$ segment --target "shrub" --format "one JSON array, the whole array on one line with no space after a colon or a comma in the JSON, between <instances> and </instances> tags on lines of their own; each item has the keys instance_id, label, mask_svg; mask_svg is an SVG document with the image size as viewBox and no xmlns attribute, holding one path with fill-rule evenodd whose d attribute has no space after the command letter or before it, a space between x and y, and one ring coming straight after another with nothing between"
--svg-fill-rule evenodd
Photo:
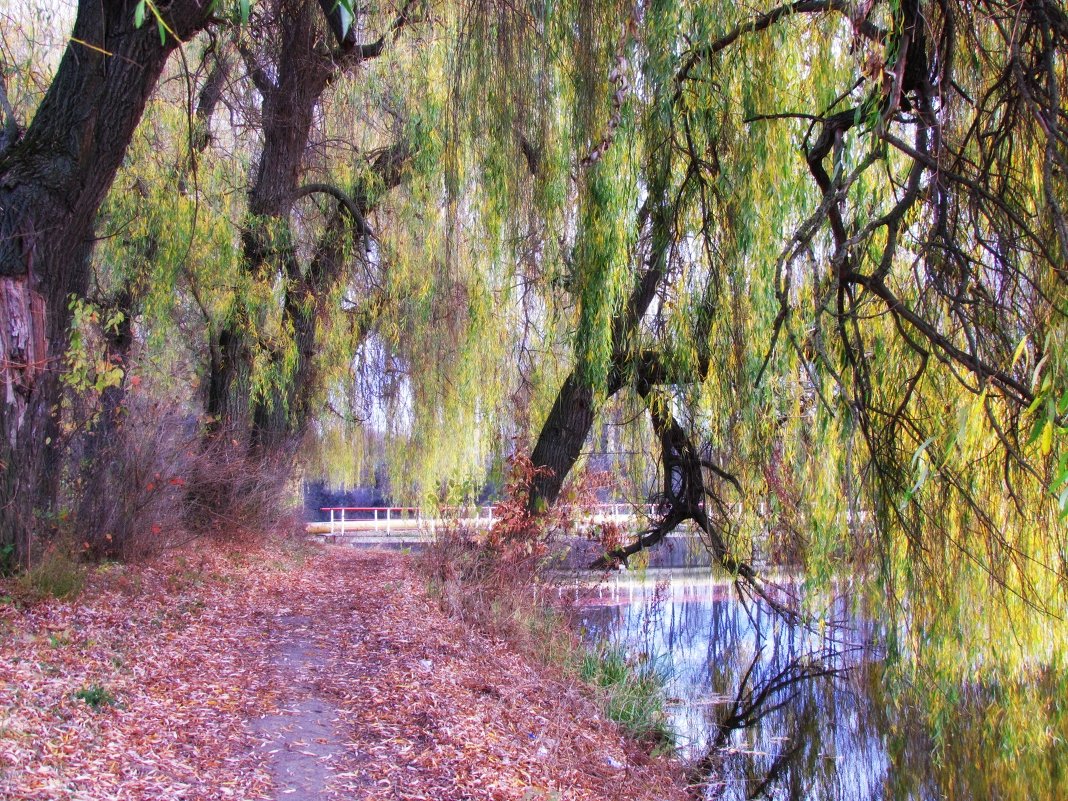
<instances>
[{"instance_id":1,"label":"shrub","mask_svg":"<svg viewBox=\"0 0 1068 801\"><path fill-rule=\"evenodd\" d=\"M287 514L284 486L290 474L292 449L285 449L286 455L276 458L251 455L247 444L223 430L207 438L198 422L176 404L129 397L118 422L105 433L91 428L78 446L71 449L72 463L68 471L66 511L57 516L48 539L69 537L83 556L94 559L137 559L183 544L200 535L232 541L258 538L275 529Z\"/></svg>"},{"instance_id":2,"label":"shrub","mask_svg":"<svg viewBox=\"0 0 1068 801\"><path fill-rule=\"evenodd\" d=\"M31 568L17 579L16 587L31 601L49 597L60 599L72 598L82 591L85 580L85 571L83 566L74 555L68 543L62 542L49 546Z\"/></svg>"},{"instance_id":3,"label":"shrub","mask_svg":"<svg viewBox=\"0 0 1068 801\"><path fill-rule=\"evenodd\" d=\"M126 394L119 412L91 417L82 436L71 444L65 489L65 511L58 516L55 536L70 538L86 558L134 560L189 539L183 527L182 510L192 463L198 459L198 426L177 403L151 400L138 393Z\"/></svg>"},{"instance_id":4,"label":"shrub","mask_svg":"<svg viewBox=\"0 0 1068 801\"><path fill-rule=\"evenodd\" d=\"M225 431L217 431L209 439L198 441L197 458L190 461L184 503L184 524L190 531L229 541L263 537L265 533L277 530L292 514L287 505L286 485L292 473L294 455L298 450L297 446L275 448L269 453L251 453L243 438Z\"/></svg>"}]
</instances>

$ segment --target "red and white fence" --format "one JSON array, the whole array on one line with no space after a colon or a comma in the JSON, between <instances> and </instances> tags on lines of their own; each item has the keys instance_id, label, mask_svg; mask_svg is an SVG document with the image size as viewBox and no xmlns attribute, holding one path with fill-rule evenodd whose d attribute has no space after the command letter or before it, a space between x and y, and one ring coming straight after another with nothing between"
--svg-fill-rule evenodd
<instances>
[{"instance_id":1,"label":"red and white fence","mask_svg":"<svg viewBox=\"0 0 1068 801\"><path fill-rule=\"evenodd\" d=\"M496 521L495 506L489 505L461 509L446 509L434 516L427 516L420 507L322 507L321 511L329 514L329 520L308 524L309 533L335 535L347 533L421 532L433 535L436 529L449 523L457 523L470 527L491 527ZM583 524L602 525L606 523L621 525L633 522L640 517L646 519L656 515L659 507L651 504L635 505L626 503L584 505L579 512L579 522Z\"/></svg>"}]
</instances>

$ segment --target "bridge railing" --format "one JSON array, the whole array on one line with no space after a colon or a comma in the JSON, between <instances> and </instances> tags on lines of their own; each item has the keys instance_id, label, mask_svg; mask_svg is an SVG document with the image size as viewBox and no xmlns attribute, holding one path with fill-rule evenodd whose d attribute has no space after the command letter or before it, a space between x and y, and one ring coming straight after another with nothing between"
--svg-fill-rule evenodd
<instances>
[{"instance_id":1,"label":"bridge railing","mask_svg":"<svg viewBox=\"0 0 1068 801\"><path fill-rule=\"evenodd\" d=\"M361 530L384 531L404 531L434 529L450 520L455 520L478 526L493 525L497 519L495 505L482 505L474 507L448 507L438 510L437 515L431 516L424 513L421 507L407 506L347 506L321 507L321 511L329 514L329 534L334 535L345 532L349 523L358 523ZM578 507L588 522L624 522L641 517L653 517L661 510L656 504L602 503Z\"/></svg>"}]
</instances>

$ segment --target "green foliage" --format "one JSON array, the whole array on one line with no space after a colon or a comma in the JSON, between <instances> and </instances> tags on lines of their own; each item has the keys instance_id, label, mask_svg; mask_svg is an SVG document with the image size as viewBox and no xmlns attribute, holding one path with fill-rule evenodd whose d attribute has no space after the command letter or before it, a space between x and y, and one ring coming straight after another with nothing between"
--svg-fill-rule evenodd
<instances>
[{"instance_id":1,"label":"green foliage","mask_svg":"<svg viewBox=\"0 0 1068 801\"><path fill-rule=\"evenodd\" d=\"M84 702L95 711L99 711L115 704L116 700L113 694L105 687L99 684L92 683L74 692L73 697Z\"/></svg>"},{"instance_id":2,"label":"green foliage","mask_svg":"<svg viewBox=\"0 0 1068 801\"><path fill-rule=\"evenodd\" d=\"M165 396L196 418L223 330L241 332L239 389L248 403L291 416L300 357L292 310L320 315L307 394L313 434L303 443L306 469L340 483L377 483L401 502L467 502L505 455L535 437L571 369L594 389L601 420L627 421L621 441L635 498L655 491L647 408L669 411L746 492L723 507L723 535L734 553L759 548L826 585L847 565L888 615L888 640L903 661L941 671L1020 671L1059 645L1065 633L1047 617L1064 606L1068 495L1066 355L1062 144L1032 110L1066 91L1063 33L1021 7L1018 21L996 4L919 4L920 29L907 3L875 2L857 19L836 8L763 17L751 6L711 0L634 4L563 1L523 5L446 3L388 39L382 55L332 79L321 96L304 174L376 204L368 219L375 243L346 236L337 251L345 269L325 288L305 283L337 203L306 195L283 214L252 217L247 189L261 154L258 94L237 80L227 91L231 111L190 170L189 88L199 89L218 41L190 44L190 84L173 67L151 102L98 222L95 297L130 289L144 404ZM127 380L131 367L102 360L101 337L123 320L105 304L76 298L66 377L71 392L97 396ZM246 1L223 4L243 48L276 70L281 37ZM16 115L28 120L48 59L29 45L17 54L12 96L32 98ZM623 335L629 300L649 270L663 273L648 312ZM399 186L385 186L373 157L401 139L410 151ZM367 30L389 31L395 8L340 3ZM940 91L936 102L896 83L919 74ZM132 7L137 23L163 23L157 3L143 0ZM822 159L812 156L827 120L841 117ZM656 392L642 385L641 369L659 368ZM816 168L837 192L826 199ZM903 62L923 46L927 62ZM626 388L602 406L613 383ZM952 60L952 78L934 74Z\"/></svg>"},{"instance_id":3,"label":"green foliage","mask_svg":"<svg viewBox=\"0 0 1068 801\"><path fill-rule=\"evenodd\" d=\"M70 340L65 360L66 368L63 378L68 387L76 392L98 394L110 387L120 386L125 373L122 366L109 361L100 333L114 333L123 321L122 311L103 312L88 301L72 296L69 303L72 319Z\"/></svg>"},{"instance_id":4,"label":"green foliage","mask_svg":"<svg viewBox=\"0 0 1068 801\"><path fill-rule=\"evenodd\" d=\"M17 578L17 587L30 600L38 600L46 598L69 599L79 595L85 583L85 570L69 548L61 545L51 545L31 567Z\"/></svg>"},{"instance_id":5,"label":"green foliage","mask_svg":"<svg viewBox=\"0 0 1068 801\"><path fill-rule=\"evenodd\" d=\"M0 576L11 576L17 569L17 565L15 559L15 547L13 543L6 543L0 547Z\"/></svg>"},{"instance_id":6,"label":"green foliage","mask_svg":"<svg viewBox=\"0 0 1068 801\"><path fill-rule=\"evenodd\" d=\"M904 111L889 82L917 47L908 4L876 3L866 18L878 36L840 12L786 14L747 29L760 11L720 2L656 3L637 21L622 7L562 2L535 6L526 23L481 7L461 32L454 93L465 125L451 142L456 175L490 176L482 185L456 180L456 192L474 210L489 241L512 232L514 271L538 293L546 384L569 344L580 375L599 388L620 358L611 330L639 276L658 257L665 272L656 300L623 354L655 352L666 374L654 402L675 414L747 490L723 525L730 548L747 554L754 545L803 569L811 584L829 583L847 563L887 614L899 653L912 667L1012 672L1060 647L1064 632L1047 617L1063 606L1068 471L1064 448L1064 283L1059 277L1064 181L1035 166L1065 156L1036 117L1017 114L1023 96L1004 83L1007 30L1029 58L1041 59L1042 21L1007 27L999 6L922 6L929 62L952 57L959 91L940 97L934 123ZM808 158L829 117L847 120L818 164L842 197L828 208ZM958 179L924 173L913 198L903 191L926 164L911 155L915 147L936 147L962 171ZM604 138L618 100L610 75L628 75L615 136L593 166L585 159ZM1043 91L1064 92L1062 41L1059 67L1042 78ZM520 157L519 136L541 154L538 170ZM535 433L549 408L535 402L528 419ZM648 200L664 205L659 233ZM487 196L478 206L465 194L475 189ZM1012 137L996 120L1015 119Z\"/></svg>"},{"instance_id":7,"label":"green foliage","mask_svg":"<svg viewBox=\"0 0 1068 801\"><path fill-rule=\"evenodd\" d=\"M658 749L669 750L674 742L674 736L668 724L664 709L666 678L651 661L630 658L622 648L603 643L587 650L582 656L579 666L579 675L582 680L595 688L606 716L617 723L635 739L650 743Z\"/></svg>"}]
</instances>

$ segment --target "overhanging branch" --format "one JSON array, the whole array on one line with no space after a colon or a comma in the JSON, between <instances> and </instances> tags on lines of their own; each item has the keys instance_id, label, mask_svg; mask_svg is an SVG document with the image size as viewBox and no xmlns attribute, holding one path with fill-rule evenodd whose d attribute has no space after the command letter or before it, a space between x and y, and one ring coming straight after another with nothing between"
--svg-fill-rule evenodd
<instances>
[{"instance_id":1,"label":"overhanging branch","mask_svg":"<svg viewBox=\"0 0 1068 801\"><path fill-rule=\"evenodd\" d=\"M320 182L307 183L295 191L292 197L293 202L299 199L314 194L327 194L337 199L348 212L355 223L360 234L369 237L372 233L366 222L362 211L351 196L339 188L331 184Z\"/></svg>"}]
</instances>

